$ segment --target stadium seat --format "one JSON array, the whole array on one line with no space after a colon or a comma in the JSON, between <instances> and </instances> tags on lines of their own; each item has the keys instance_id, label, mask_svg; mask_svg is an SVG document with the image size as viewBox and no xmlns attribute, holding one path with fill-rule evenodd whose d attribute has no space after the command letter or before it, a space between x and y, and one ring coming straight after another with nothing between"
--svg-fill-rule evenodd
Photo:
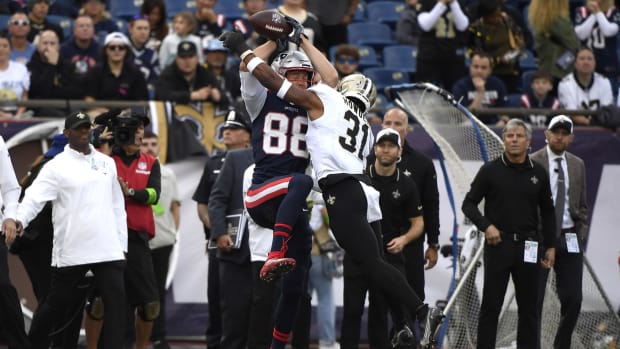
<instances>
[{"instance_id":1,"label":"stadium seat","mask_svg":"<svg viewBox=\"0 0 620 349\"><path fill-rule=\"evenodd\" d=\"M537 68L537 63L536 58L535 58L533 53L529 50L525 50L523 54L519 57L519 64L521 68L522 71L532 70L536 70Z\"/></svg>"},{"instance_id":2,"label":"stadium seat","mask_svg":"<svg viewBox=\"0 0 620 349\"><path fill-rule=\"evenodd\" d=\"M70 37L72 34L73 22L74 20L70 17L63 16L57 15L49 15L46 17L50 22L58 24L62 29L65 37L66 38Z\"/></svg>"},{"instance_id":3,"label":"stadium seat","mask_svg":"<svg viewBox=\"0 0 620 349\"><path fill-rule=\"evenodd\" d=\"M392 85L401 84L410 82L408 74L404 72L397 70L379 67L375 68L368 68L363 71L364 74L374 82L378 91L382 93L384 92L385 87Z\"/></svg>"},{"instance_id":4,"label":"stadium seat","mask_svg":"<svg viewBox=\"0 0 620 349\"><path fill-rule=\"evenodd\" d=\"M113 20L118 28L118 32L119 31L126 34L128 33L127 22L124 18L114 17L112 17L111 20Z\"/></svg>"},{"instance_id":5,"label":"stadium seat","mask_svg":"<svg viewBox=\"0 0 620 349\"><path fill-rule=\"evenodd\" d=\"M188 11L193 12L196 6L196 2L193 0L165 0L166 8L168 16L173 17L176 13L184 11ZM226 1L232 1L228 0Z\"/></svg>"},{"instance_id":6,"label":"stadium seat","mask_svg":"<svg viewBox=\"0 0 620 349\"><path fill-rule=\"evenodd\" d=\"M406 6L404 2L386 1L375 1L377 2L372 2L367 5L367 12L368 20L372 22L382 23L387 24L393 29L395 28L396 24L400 17Z\"/></svg>"},{"instance_id":7,"label":"stadium seat","mask_svg":"<svg viewBox=\"0 0 620 349\"><path fill-rule=\"evenodd\" d=\"M139 14L141 6L142 6L143 0L108 0L108 9L111 15L114 17L122 18L126 20L130 19L134 16Z\"/></svg>"},{"instance_id":8,"label":"stadium seat","mask_svg":"<svg viewBox=\"0 0 620 349\"><path fill-rule=\"evenodd\" d=\"M370 46L360 45L362 46L357 46L360 57L359 70L362 70L366 68L383 66L378 57L374 48ZM335 57L335 53L339 45L331 46L329 53L330 61L334 63Z\"/></svg>"},{"instance_id":9,"label":"stadium seat","mask_svg":"<svg viewBox=\"0 0 620 349\"><path fill-rule=\"evenodd\" d=\"M520 100L521 94L519 93L515 93L513 94L509 94L507 97L507 107L512 108L518 108L522 105L520 105Z\"/></svg>"},{"instance_id":10,"label":"stadium seat","mask_svg":"<svg viewBox=\"0 0 620 349\"><path fill-rule=\"evenodd\" d=\"M48 11L48 15L59 15L74 18L76 17L79 11L79 6L76 1L72 0L55 0L50 3L50 6Z\"/></svg>"},{"instance_id":11,"label":"stadium seat","mask_svg":"<svg viewBox=\"0 0 620 349\"><path fill-rule=\"evenodd\" d=\"M390 69L394 69L404 71L410 73L415 73L416 69L417 47L410 45L394 45L384 47L383 52L383 60L385 67L389 67Z\"/></svg>"},{"instance_id":12,"label":"stadium seat","mask_svg":"<svg viewBox=\"0 0 620 349\"><path fill-rule=\"evenodd\" d=\"M2 30L8 28L8 22L10 19L10 15L0 15L0 30Z\"/></svg>"},{"instance_id":13,"label":"stadium seat","mask_svg":"<svg viewBox=\"0 0 620 349\"><path fill-rule=\"evenodd\" d=\"M392 36L391 28L385 24L369 22L355 22L347 25L348 35L348 42L357 46L364 45L371 46L377 49L382 49L383 47L396 44Z\"/></svg>"},{"instance_id":14,"label":"stadium seat","mask_svg":"<svg viewBox=\"0 0 620 349\"><path fill-rule=\"evenodd\" d=\"M243 1L233 0L229 0L225 1L218 1L214 8L216 13L222 14L227 18L227 22L231 22L235 20L243 17L246 12L243 5Z\"/></svg>"},{"instance_id":15,"label":"stadium seat","mask_svg":"<svg viewBox=\"0 0 620 349\"><path fill-rule=\"evenodd\" d=\"M523 93L530 92L532 91L531 86L532 78L535 72L534 70L530 70L522 73L521 78L521 91L523 91Z\"/></svg>"},{"instance_id":16,"label":"stadium seat","mask_svg":"<svg viewBox=\"0 0 620 349\"><path fill-rule=\"evenodd\" d=\"M394 105L383 93L379 93L378 92L376 101L374 105L371 109L371 111L378 113L382 115L384 114L386 110L394 106Z\"/></svg>"},{"instance_id":17,"label":"stadium seat","mask_svg":"<svg viewBox=\"0 0 620 349\"><path fill-rule=\"evenodd\" d=\"M352 19L353 22L363 22L368 20L366 6L363 2L358 2L354 16Z\"/></svg>"}]
</instances>

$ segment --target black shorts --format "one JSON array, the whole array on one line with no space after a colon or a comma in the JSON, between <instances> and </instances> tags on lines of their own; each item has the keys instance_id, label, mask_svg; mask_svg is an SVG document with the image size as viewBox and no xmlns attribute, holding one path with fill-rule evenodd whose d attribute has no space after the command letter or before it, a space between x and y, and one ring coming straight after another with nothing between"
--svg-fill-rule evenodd
<instances>
[{"instance_id":1,"label":"black shorts","mask_svg":"<svg viewBox=\"0 0 620 349\"><path fill-rule=\"evenodd\" d=\"M152 302L158 301L159 299L150 249L148 243L149 238L147 234L130 230L128 236L128 252L126 256L127 262L125 270L125 285L128 305L140 305Z\"/></svg>"}]
</instances>

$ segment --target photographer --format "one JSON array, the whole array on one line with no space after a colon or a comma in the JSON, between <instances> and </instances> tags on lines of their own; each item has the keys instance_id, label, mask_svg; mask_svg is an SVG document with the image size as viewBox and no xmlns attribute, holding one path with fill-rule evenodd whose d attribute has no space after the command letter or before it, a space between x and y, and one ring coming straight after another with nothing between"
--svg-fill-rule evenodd
<instances>
[{"instance_id":1,"label":"photographer","mask_svg":"<svg viewBox=\"0 0 620 349\"><path fill-rule=\"evenodd\" d=\"M113 111L99 116L94 122L106 126L113 131L114 141L111 155L116 164L119 180L125 199L125 207L127 214L128 240L127 265L125 271L125 280L127 303L136 313L136 348L147 348L154 319L159 316L159 299L148 241L154 237L155 229L152 206L158 202L161 187L160 166L158 160L152 156L139 151L144 133L144 127L149 124L149 120L145 115L134 113L117 113ZM90 347L96 347L103 313L92 311L95 307L88 310L89 316L86 321L87 341Z\"/></svg>"}]
</instances>

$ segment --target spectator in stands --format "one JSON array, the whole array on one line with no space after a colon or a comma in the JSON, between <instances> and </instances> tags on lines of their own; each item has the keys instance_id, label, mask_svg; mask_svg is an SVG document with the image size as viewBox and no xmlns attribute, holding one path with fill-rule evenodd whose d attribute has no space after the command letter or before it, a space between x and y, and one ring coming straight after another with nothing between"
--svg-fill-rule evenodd
<instances>
[{"instance_id":1,"label":"spectator in stands","mask_svg":"<svg viewBox=\"0 0 620 349\"><path fill-rule=\"evenodd\" d=\"M520 101L521 106L526 109L535 108L542 108L555 110L560 109L561 105L557 98L552 94L553 86L553 78L548 72L539 70L533 74L530 86L531 90L527 91L521 96ZM539 115L531 114L523 117L528 122L534 126L545 127L551 120L552 116L547 114L541 114Z\"/></svg>"},{"instance_id":2,"label":"spectator in stands","mask_svg":"<svg viewBox=\"0 0 620 349\"><path fill-rule=\"evenodd\" d=\"M179 103L201 102L206 101L218 103L221 97L216 77L198 62L198 53L197 46L192 42L185 41L178 44L176 60L164 70L163 70L155 86L155 99L162 100L173 101Z\"/></svg>"},{"instance_id":3,"label":"spectator in stands","mask_svg":"<svg viewBox=\"0 0 620 349\"><path fill-rule=\"evenodd\" d=\"M10 36L11 48L11 55L10 59L18 63L27 64L35 50L35 45L31 43L27 40L27 36L30 30L30 21L24 12L16 12L9 18L8 28Z\"/></svg>"},{"instance_id":4,"label":"spectator in stands","mask_svg":"<svg viewBox=\"0 0 620 349\"><path fill-rule=\"evenodd\" d=\"M114 32L106 36L102 52L102 62L96 66L87 73L86 95L85 97L86 101L107 100L117 100L144 101L149 99L145 78L141 71L135 66L131 60L129 52L130 46L129 41L125 35L119 32ZM102 108L98 109L104 111L108 109Z\"/></svg>"},{"instance_id":5,"label":"spectator in stands","mask_svg":"<svg viewBox=\"0 0 620 349\"><path fill-rule=\"evenodd\" d=\"M150 25L146 16L138 15L132 18L128 23L129 36L130 46L133 53L133 63L141 70L145 77L149 90L154 89L154 84L158 77L160 72L159 67L158 55L156 51L148 47L148 43L150 34Z\"/></svg>"},{"instance_id":6,"label":"spectator in stands","mask_svg":"<svg viewBox=\"0 0 620 349\"><path fill-rule=\"evenodd\" d=\"M304 28L304 33L313 45L323 52L327 52L324 38L318 18L312 13L307 11L304 7L304 0L283 0L282 5L278 6L278 11L297 20ZM296 45L290 43L289 50L295 50L297 49ZM333 2L330 8L332 8L336 2Z\"/></svg>"},{"instance_id":7,"label":"spectator in stands","mask_svg":"<svg viewBox=\"0 0 620 349\"><path fill-rule=\"evenodd\" d=\"M0 33L0 101L2 101L0 108L0 119L7 118L11 118L26 112L26 108L22 106L17 108L16 102L20 101L24 101L28 99L28 92L30 84L29 74L25 65L10 60L11 47L9 39L5 33Z\"/></svg>"},{"instance_id":8,"label":"spectator in stands","mask_svg":"<svg viewBox=\"0 0 620 349\"><path fill-rule=\"evenodd\" d=\"M417 18L420 8L419 0L407 0L407 5L403 11L396 25L395 34L395 38L400 44L417 46L420 35L420 29Z\"/></svg>"},{"instance_id":9,"label":"spectator in stands","mask_svg":"<svg viewBox=\"0 0 620 349\"><path fill-rule=\"evenodd\" d=\"M536 43L535 48L538 59L538 69L550 72L554 79L554 85L567 74L573 71L572 57L579 47L579 42L574 30L572 23L569 17L569 0L532 0L529 7L528 17L530 25L534 33Z\"/></svg>"},{"instance_id":10,"label":"spectator in stands","mask_svg":"<svg viewBox=\"0 0 620 349\"><path fill-rule=\"evenodd\" d=\"M48 14L50 1L48 0L28 0L26 7L28 12L28 16L31 28L28 34L28 41L33 42L36 36L43 30L50 29L54 31L59 38L61 43L64 42L64 33L61 27L57 24L51 22L46 18Z\"/></svg>"},{"instance_id":11,"label":"spectator in stands","mask_svg":"<svg viewBox=\"0 0 620 349\"><path fill-rule=\"evenodd\" d=\"M492 73L497 77L503 81L509 93L516 93L520 84L520 74L519 59L521 51L525 49L525 43L523 33L523 28L519 27L515 21L507 13L502 10L499 0L487 0L485 1L480 1L478 7L478 14L481 17L471 24L469 28L469 32L468 45L470 52L481 51L489 53L492 58Z\"/></svg>"},{"instance_id":12,"label":"spectator in stands","mask_svg":"<svg viewBox=\"0 0 620 349\"><path fill-rule=\"evenodd\" d=\"M205 46L210 40L217 39L222 32L226 23L226 18L222 14L216 13L214 7L218 0L195 0L196 8L194 14L194 19L196 23L194 33L196 35L203 40ZM225 1L227 0L220 0Z\"/></svg>"},{"instance_id":13,"label":"spectator in stands","mask_svg":"<svg viewBox=\"0 0 620 349\"><path fill-rule=\"evenodd\" d=\"M504 83L499 79L491 74L491 65L492 57L485 53L481 52L477 52L473 54L469 69L469 75L461 79L455 83L452 91L456 100L469 109L474 109L505 106L507 93ZM509 118L506 116L499 117L494 114L489 116L479 116L481 120L486 124L502 127Z\"/></svg>"},{"instance_id":14,"label":"spectator in stands","mask_svg":"<svg viewBox=\"0 0 620 349\"><path fill-rule=\"evenodd\" d=\"M81 15L76 18L73 27L73 35L71 39L64 43L61 47L61 54L65 59L69 61L73 68L73 73L81 80L79 84L85 84L83 80L90 69L100 62L100 46L94 39L94 26L91 18L86 15Z\"/></svg>"},{"instance_id":15,"label":"spectator in stands","mask_svg":"<svg viewBox=\"0 0 620 349\"><path fill-rule=\"evenodd\" d=\"M594 54L592 50L583 46L577 52L574 64L574 72L566 76L560 81L558 89L558 98L560 102L565 109L578 110L597 110L601 107L613 104L613 94L610 82L605 76L595 72L596 62ZM590 118L588 115L574 115L570 117L575 125L590 125Z\"/></svg>"},{"instance_id":16,"label":"spectator in stands","mask_svg":"<svg viewBox=\"0 0 620 349\"><path fill-rule=\"evenodd\" d=\"M167 22L167 14L165 2L162 0L144 0L140 10L140 14L147 17L150 24L150 38L147 46L158 52L161 44L161 43L169 32L169 28Z\"/></svg>"},{"instance_id":17,"label":"spectator in stands","mask_svg":"<svg viewBox=\"0 0 620 349\"><path fill-rule=\"evenodd\" d=\"M338 73L340 79L351 74L358 73L359 61L360 57L359 52L357 47L352 45L346 44L340 44L336 50L334 56L334 66Z\"/></svg>"},{"instance_id":18,"label":"spectator in stands","mask_svg":"<svg viewBox=\"0 0 620 349\"><path fill-rule=\"evenodd\" d=\"M240 79L238 67L227 69L228 50L223 45L222 41L218 40L210 40L204 50L206 67L215 77L218 83L217 87L221 93L221 98L218 104L218 109L225 110L229 109L233 106L241 106ZM221 113L216 112L216 116ZM245 109L244 107L239 109Z\"/></svg>"},{"instance_id":19,"label":"spectator in stands","mask_svg":"<svg viewBox=\"0 0 620 349\"><path fill-rule=\"evenodd\" d=\"M195 27L195 22L193 16L190 12L179 12L174 16L173 23L173 32L172 32L166 36L161 45L159 52L160 69L163 71L167 66L174 62L177 52L177 48L180 42L185 41L192 42L198 48L203 46L199 37L193 34ZM204 64L204 59L202 49L197 52L200 64Z\"/></svg>"},{"instance_id":20,"label":"spectator in stands","mask_svg":"<svg viewBox=\"0 0 620 349\"><path fill-rule=\"evenodd\" d=\"M323 47L327 52L332 46L347 43L347 25L352 22L358 6L359 0L334 1L330 0L306 0L307 7L310 12L316 15L320 24L323 37L325 42Z\"/></svg>"},{"instance_id":21,"label":"spectator in stands","mask_svg":"<svg viewBox=\"0 0 620 349\"><path fill-rule=\"evenodd\" d=\"M620 13L613 3L613 0L588 0L585 6L578 7L575 17L575 32L583 44L592 49L596 60L596 71L609 79L614 90L617 86L618 68L617 37L620 25Z\"/></svg>"},{"instance_id":22,"label":"spectator in stands","mask_svg":"<svg viewBox=\"0 0 620 349\"><path fill-rule=\"evenodd\" d=\"M420 36L416 70L416 80L434 82L448 90L452 89L455 82L462 76L465 71L464 56L460 49L460 44L456 34L467 31L469 23L467 16L463 13L458 0L422 0L420 13L418 15L418 24L422 31Z\"/></svg>"},{"instance_id":23,"label":"spectator in stands","mask_svg":"<svg viewBox=\"0 0 620 349\"><path fill-rule=\"evenodd\" d=\"M79 13L90 16L93 22L94 26L95 37L98 43L101 43L105 38L107 34L118 31L120 29L111 17L110 13L106 11L106 5L104 0L84 0Z\"/></svg>"},{"instance_id":24,"label":"spectator in stands","mask_svg":"<svg viewBox=\"0 0 620 349\"><path fill-rule=\"evenodd\" d=\"M266 0L245 0L243 1L245 12L244 17L239 19L235 20L233 24L233 28L243 33L246 39L246 43L252 48L254 48L262 44L266 41L264 37L261 37L258 33L254 31L248 20L249 17L255 13L266 9L267 4Z\"/></svg>"},{"instance_id":25,"label":"spectator in stands","mask_svg":"<svg viewBox=\"0 0 620 349\"><path fill-rule=\"evenodd\" d=\"M83 97L83 93L81 87L76 82L71 65L64 58L60 52L60 47L59 40L56 34L53 30L45 30L40 33L36 50L27 66L30 73L30 87L29 96L33 99L78 99ZM34 111L34 116L54 116L63 117L68 114L68 110L61 108L39 108Z\"/></svg>"}]
</instances>

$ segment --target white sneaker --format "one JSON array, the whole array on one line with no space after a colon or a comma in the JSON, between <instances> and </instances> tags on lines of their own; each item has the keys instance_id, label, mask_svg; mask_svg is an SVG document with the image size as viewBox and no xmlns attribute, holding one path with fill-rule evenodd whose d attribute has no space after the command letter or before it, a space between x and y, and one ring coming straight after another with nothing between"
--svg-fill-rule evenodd
<instances>
[{"instance_id":1,"label":"white sneaker","mask_svg":"<svg viewBox=\"0 0 620 349\"><path fill-rule=\"evenodd\" d=\"M319 341L319 349L340 349L339 343L335 341L332 343L323 342Z\"/></svg>"}]
</instances>

